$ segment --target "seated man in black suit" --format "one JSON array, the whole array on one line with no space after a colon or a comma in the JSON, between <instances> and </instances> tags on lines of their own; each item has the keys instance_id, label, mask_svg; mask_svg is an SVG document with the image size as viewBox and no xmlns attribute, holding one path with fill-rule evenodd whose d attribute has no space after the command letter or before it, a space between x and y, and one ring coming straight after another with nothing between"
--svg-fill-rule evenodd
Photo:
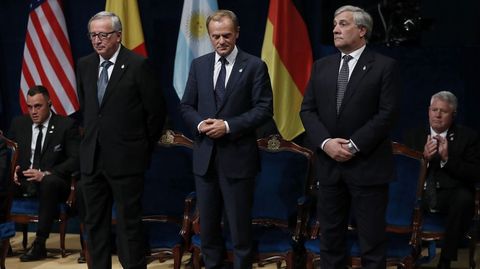
<instances>
[{"instance_id":1,"label":"seated man in black suit","mask_svg":"<svg viewBox=\"0 0 480 269\"><path fill-rule=\"evenodd\" d=\"M9 133L9 138L17 142L19 146L19 157L14 180L21 190L29 193L21 193L25 196L38 196L40 206L38 226L35 240L29 250L19 258L23 262L44 259L46 255L45 241L49 236L52 224L58 211L58 203L67 200L70 190L70 177L73 172L79 169L78 151L79 143L79 132L72 119L57 115L51 110L51 102L48 90L42 86L35 86L28 90L26 101L29 114L20 116L13 120Z\"/></svg>"},{"instance_id":2,"label":"seated man in black suit","mask_svg":"<svg viewBox=\"0 0 480 269\"><path fill-rule=\"evenodd\" d=\"M468 229L472 219L474 206L474 184L480 170L480 152L478 134L469 128L454 123L454 119L457 109L457 98L450 91L441 91L432 96L429 109L429 127L416 129L408 133L405 140L406 144L416 150L423 152L424 157L428 162L427 178L424 198L426 210L434 212L441 212L446 215L446 228L444 241L439 262L437 268L450 268L450 260L457 260L457 252L459 245Z\"/></svg>"}]
</instances>

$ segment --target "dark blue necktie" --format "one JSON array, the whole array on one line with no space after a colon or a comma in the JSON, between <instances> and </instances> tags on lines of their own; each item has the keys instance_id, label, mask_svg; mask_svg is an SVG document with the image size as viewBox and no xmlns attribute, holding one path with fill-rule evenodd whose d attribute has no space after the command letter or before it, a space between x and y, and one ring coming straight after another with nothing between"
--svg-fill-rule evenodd
<instances>
[{"instance_id":1,"label":"dark blue necktie","mask_svg":"<svg viewBox=\"0 0 480 269\"><path fill-rule=\"evenodd\" d=\"M225 66L228 62L225 57L221 57L220 60L221 64L221 68L215 85L215 93L216 105L217 109L219 108L223 101L223 100L225 93L225 88L226 72L226 68Z\"/></svg>"},{"instance_id":2,"label":"dark blue necktie","mask_svg":"<svg viewBox=\"0 0 480 269\"><path fill-rule=\"evenodd\" d=\"M349 68L348 63L353 57L349 55L344 55L343 58L343 63L338 76L337 85L337 98L336 102L337 108L337 113L338 115L341 106L346 89L348 84L349 76Z\"/></svg>"},{"instance_id":3,"label":"dark blue necktie","mask_svg":"<svg viewBox=\"0 0 480 269\"><path fill-rule=\"evenodd\" d=\"M107 87L109 78L108 77L108 69L113 63L107 60L102 63L101 66L103 68L97 82L97 90L98 88L97 95L99 104L101 104L105 93L106 87Z\"/></svg>"}]
</instances>

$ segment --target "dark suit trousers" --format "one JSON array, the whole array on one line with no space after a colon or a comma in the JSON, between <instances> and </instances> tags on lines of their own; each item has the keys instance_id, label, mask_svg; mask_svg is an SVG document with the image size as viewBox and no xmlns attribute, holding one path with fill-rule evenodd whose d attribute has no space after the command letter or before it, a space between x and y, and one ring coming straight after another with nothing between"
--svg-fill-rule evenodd
<instances>
[{"instance_id":1,"label":"dark suit trousers","mask_svg":"<svg viewBox=\"0 0 480 269\"><path fill-rule=\"evenodd\" d=\"M457 253L459 247L470 227L474 211L474 194L473 190L465 187L456 187L458 188L444 189L437 190L437 197L441 214L445 214L445 231L444 240L441 253L442 258L445 258L451 260L457 260Z\"/></svg>"},{"instance_id":2,"label":"dark suit trousers","mask_svg":"<svg viewBox=\"0 0 480 269\"><path fill-rule=\"evenodd\" d=\"M355 219L360 248L362 255L362 268L377 269L386 268L386 239L385 230L386 226L385 221L386 208L388 200L388 185L364 186L353 186L341 181L334 185L320 185L318 196L318 210L321 233L320 248L321 254L320 267L330 269L335 268L346 268L349 249L347 249L347 229L350 222L350 216Z\"/></svg>"},{"instance_id":3,"label":"dark suit trousers","mask_svg":"<svg viewBox=\"0 0 480 269\"><path fill-rule=\"evenodd\" d=\"M247 269L252 268L252 242L251 219L251 212L253 204L254 178L234 179L226 178L214 164L210 170L208 175L204 176L196 176L196 190L198 198L198 205L200 217L201 243L202 253L206 269L225 268L224 261L226 257L225 240L222 233L222 217L224 212L229 229L231 241L234 248L234 269Z\"/></svg>"},{"instance_id":4,"label":"dark suit trousers","mask_svg":"<svg viewBox=\"0 0 480 269\"><path fill-rule=\"evenodd\" d=\"M67 200L70 190L70 186L67 181L53 174L45 176L41 182L37 185L38 189L39 208L39 217L36 235L44 239L48 239L54 220L58 215L59 211L58 209L59 203L64 202Z\"/></svg>"},{"instance_id":5,"label":"dark suit trousers","mask_svg":"<svg viewBox=\"0 0 480 269\"><path fill-rule=\"evenodd\" d=\"M117 217L116 221L117 229L117 246L119 259L123 268L129 269L146 268L145 252L145 243L141 218L142 216L141 201L143 190L143 175L138 175L112 178L102 171L98 171L91 175L82 175L81 186L86 211L85 222L85 228L87 232L87 244L93 269L111 269L111 235L112 205L114 200Z\"/></svg>"}]
</instances>

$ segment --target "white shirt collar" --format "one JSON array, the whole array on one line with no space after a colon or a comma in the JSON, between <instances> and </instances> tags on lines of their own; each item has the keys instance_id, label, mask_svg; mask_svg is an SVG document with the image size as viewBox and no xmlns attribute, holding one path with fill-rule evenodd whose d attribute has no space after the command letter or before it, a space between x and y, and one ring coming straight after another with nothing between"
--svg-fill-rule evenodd
<instances>
[{"instance_id":1,"label":"white shirt collar","mask_svg":"<svg viewBox=\"0 0 480 269\"><path fill-rule=\"evenodd\" d=\"M118 47L118 48L111 58L107 60L109 60L114 65L118 56L121 46L120 44ZM99 55L100 60L99 62L99 66L105 61L108 59L105 59L101 56Z\"/></svg>"},{"instance_id":2,"label":"white shirt collar","mask_svg":"<svg viewBox=\"0 0 480 269\"><path fill-rule=\"evenodd\" d=\"M34 123L33 124L33 129L36 129L38 125L42 124L40 125L44 126L42 127L45 128L49 126L49 122L52 116L52 112L50 110L50 113L47 119L42 123L38 124Z\"/></svg>"},{"instance_id":3,"label":"white shirt collar","mask_svg":"<svg viewBox=\"0 0 480 269\"><path fill-rule=\"evenodd\" d=\"M443 132L439 134L434 130L432 130L434 129L430 127L431 136L433 137L437 135L439 135L444 138L447 136L448 130L448 129Z\"/></svg>"},{"instance_id":4,"label":"white shirt collar","mask_svg":"<svg viewBox=\"0 0 480 269\"><path fill-rule=\"evenodd\" d=\"M235 46L231 53L225 57L229 65L234 63L236 58L238 54L238 50L237 46ZM221 57L216 51L215 54L215 63L217 63Z\"/></svg>"},{"instance_id":5,"label":"white shirt collar","mask_svg":"<svg viewBox=\"0 0 480 269\"><path fill-rule=\"evenodd\" d=\"M353 57L353 59L357 60L358 61L361 55L362 54L366 47L366 45L363 45L363 46L356 50L348 54L349 55ZM346 55L346 54L342 52L341 55L343 60L343 56Z\"/></svg>"}]
</instances>

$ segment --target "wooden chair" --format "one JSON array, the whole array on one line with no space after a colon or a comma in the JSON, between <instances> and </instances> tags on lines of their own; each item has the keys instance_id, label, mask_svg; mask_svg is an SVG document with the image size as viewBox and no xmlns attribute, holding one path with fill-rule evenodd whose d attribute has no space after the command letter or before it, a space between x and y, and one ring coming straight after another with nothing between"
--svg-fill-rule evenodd
<instances>
[{"instance_id":1,"label":"wooden chair","mask_svg":"<svg viewBox=\"0 0 480 269\"><path fill-rule=\"evenodd\" d=\"M392 145L396 168L395 180L389 184L389 198L386 215L387 227L386 229L388 241L387 246L387 266L395 266L401 268L414 268L416 262L419 257L420 245L420 228L422 216L421 207L421 200L426 172L426 165L420 152L414 151L401 144L393 142ZM320 243L321 237L319 223L316 217L316 209L302 209L303 214L311 215L309 220L303 220L305 228L299 228L300 234L302 229L307 230L303 234L307 235L305 245L307 253L306 264L308 269L314 268L314 263L320 259ZM349 232L347 243L350 258L349 262L351 267L357 268L361 266L360 250L355 228L352 226ZM315 208L315 203L311 202L310 205Z\"/></svg>"},{"instance_id":2,"label":"wooden chair","mask_svg":"<svg viewBox=\"0 0 480 269\"><path fill-rule=\"evenodd\" d=\"M309 150L289 141L284 140L278 135L272 135L266 138L258 139L257 143L260 150L261 170L255 180L254 202L252 212L252 223L254 251L254 261L261 266L268 263L276 263L279 269L282 262L286 262L286 268L293 268L297 243L293 237L297 216L297 199L305 195L306 188L311 184L312 178L311 170L313 153ZM199 226L200 220L197 215L194 221L194 234L192 238L193 256L193 268L201 268L201 242L199 234ZM233 263L233 249L228 230L224 230L226 242L227 254L226 260Z\"/></svg>"}]
</instances>

